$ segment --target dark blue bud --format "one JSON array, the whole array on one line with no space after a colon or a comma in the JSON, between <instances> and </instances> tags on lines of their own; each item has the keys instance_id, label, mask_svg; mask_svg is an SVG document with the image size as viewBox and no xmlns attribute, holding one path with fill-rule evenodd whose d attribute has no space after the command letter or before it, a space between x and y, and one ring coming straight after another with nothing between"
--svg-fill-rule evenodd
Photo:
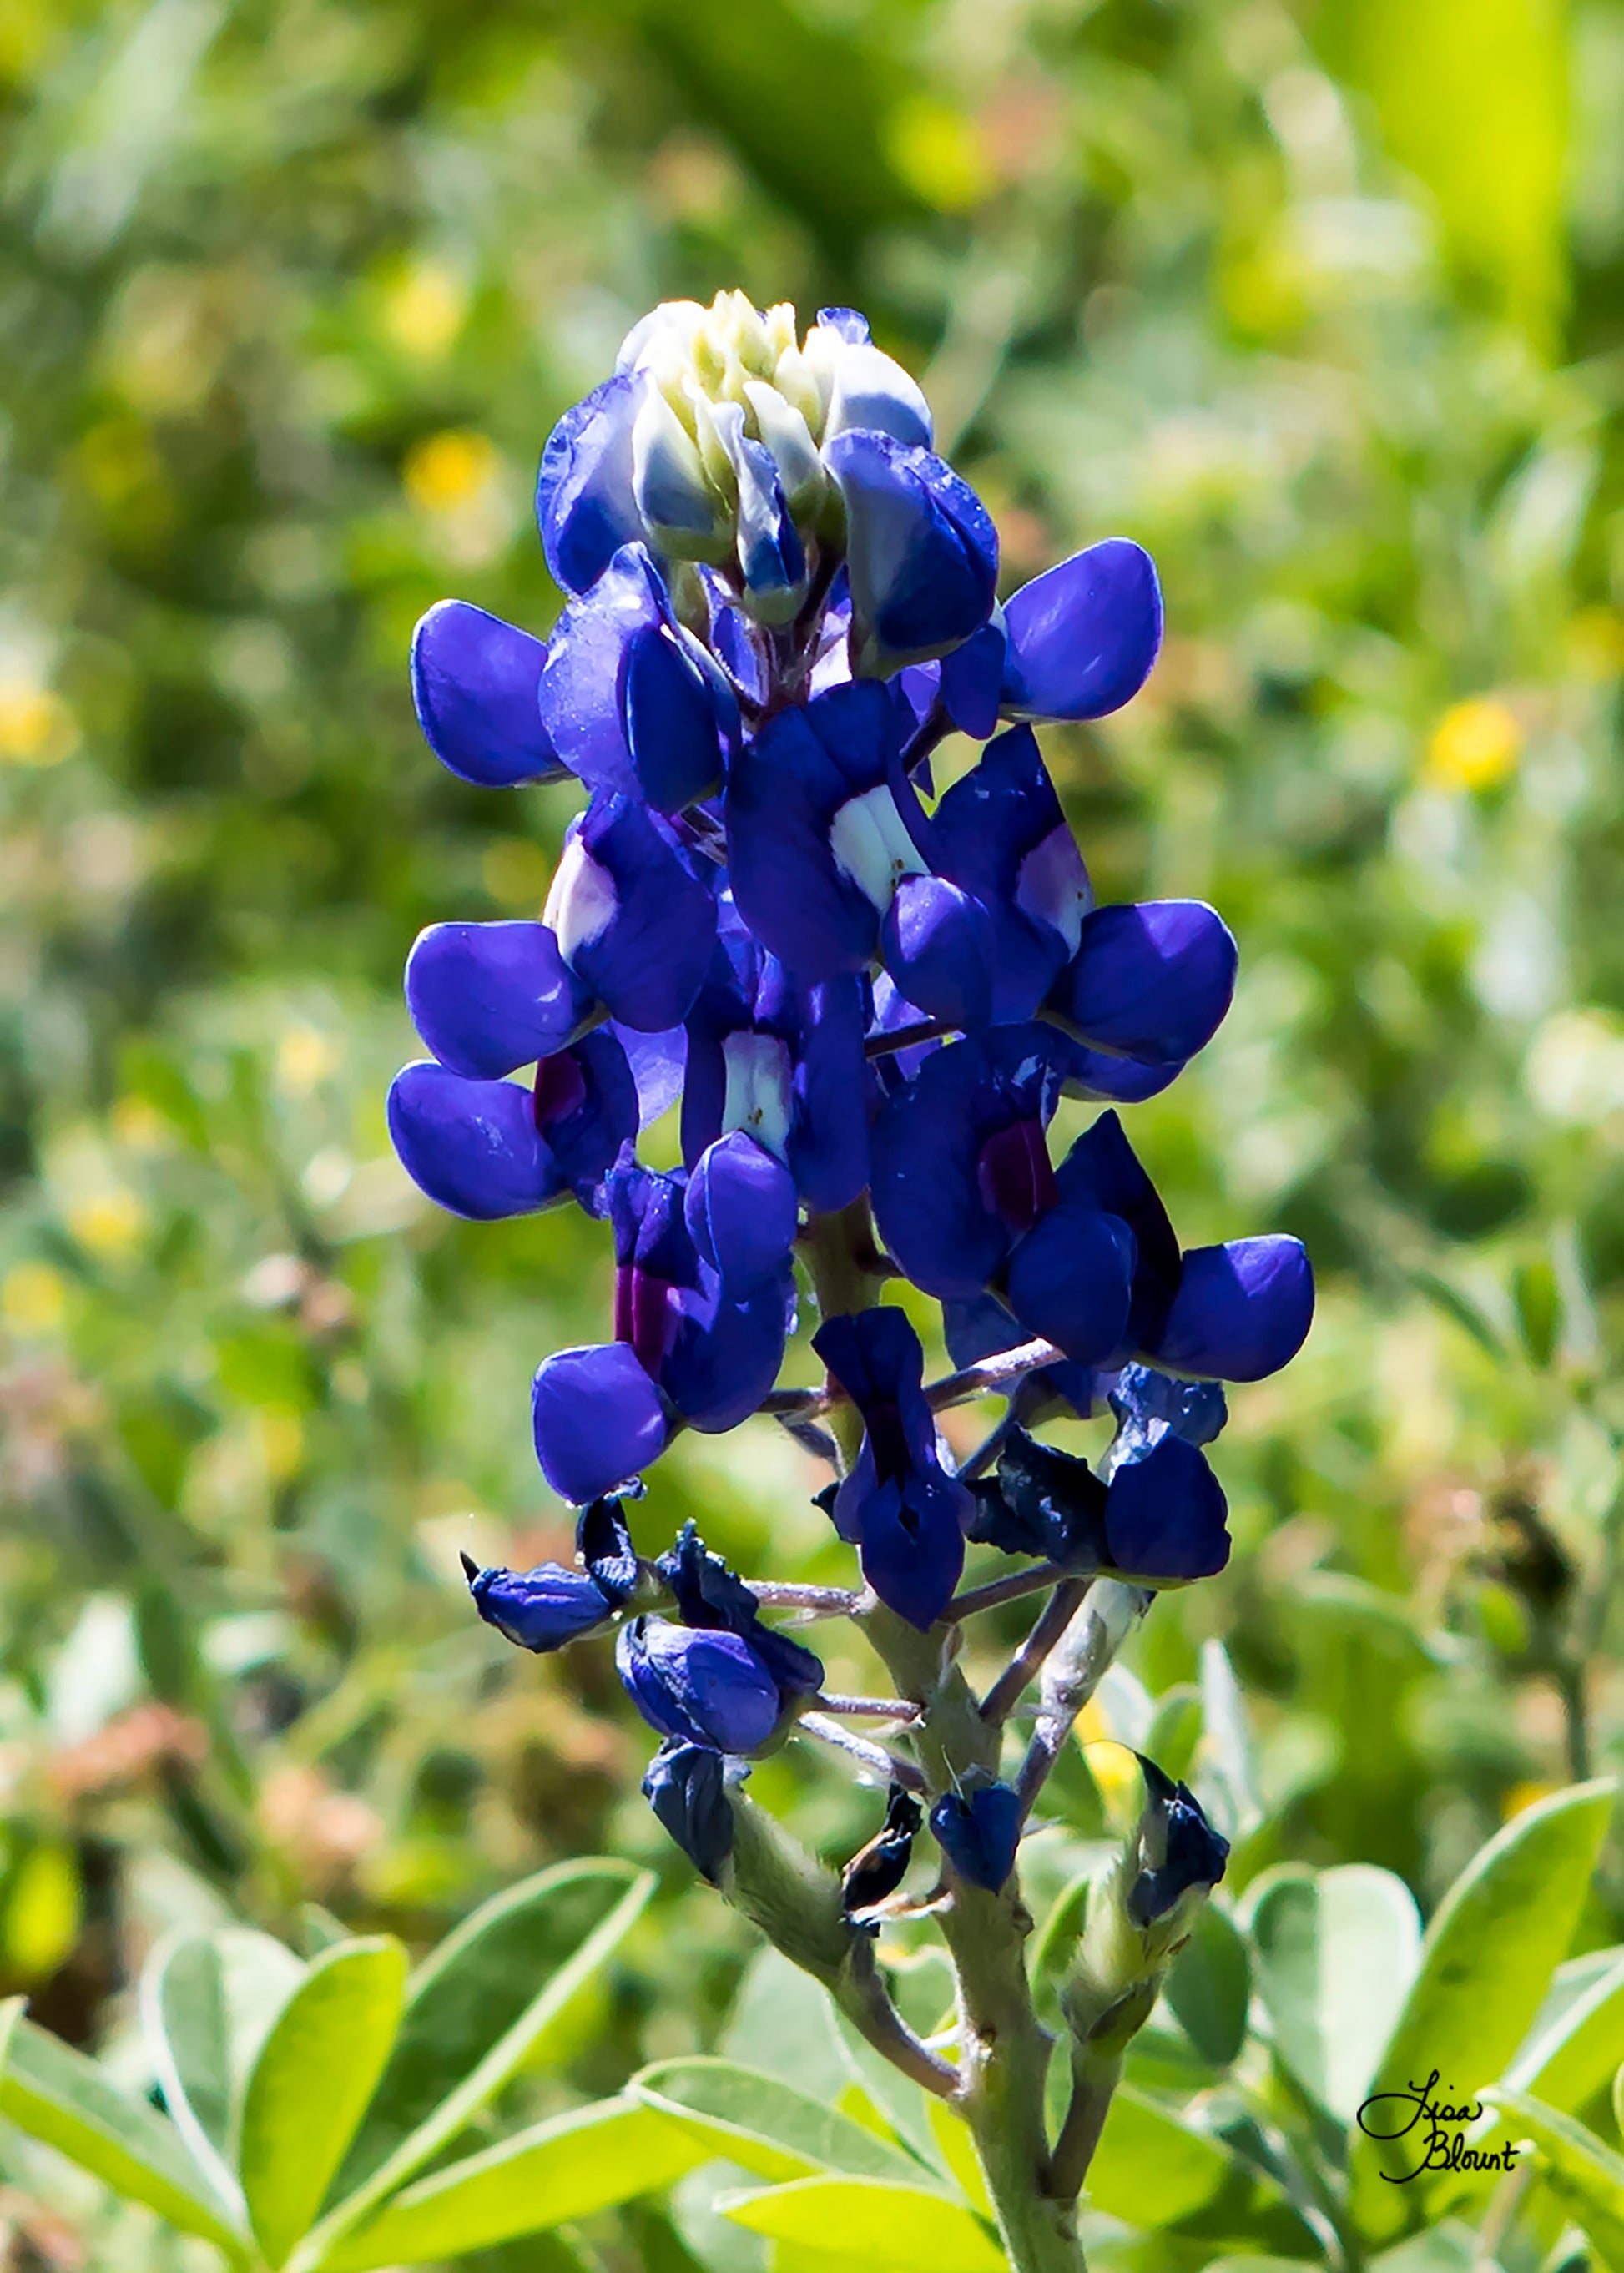
<instances>
[{"instance_id":1,"label":"dark blue bud","mask_svg":"<svg viewBox=\"0 0 1624 2273\"><path fill-rule=\"evenodd\" d=\"M1118 1462L1112 1473L1105 1509L1106 1536L1111 1565L1125 1573L1149 1580L1186 1581L1215 1575L1227 1565L1230 1551L1225 1495L1203 1452L1169 1431L1139 1458Z\"/></svg>"},{"instance_id":2,"label":"dark blue bud","mask_svg":"<svg viewBox=\"0 0 1624 2273\"><path fill-rule=\"evenodd\" d=\"M462 1558L472 1598L480 1617L515 1645L538 1653L548 1653L606 1624L613 1605L591 1576L550 1562L523 1574L502 1568L480 1569L465 1553Z\"/></svg>"},{"instance_id":3,"label":"dark blue bud","mask_svg":"<svg viewBox=\"0 0 1624 2273\"><path fill-rule=\"evenodd\" d=\"M617 1608L628 1600L638 1586L642 1565L632 1542L619 1497L603 1497L583 1508L577 1521L576 1547L590 1575L609 1601Z\"/></svg>"},{"instance_id":4,"label":"dark blue bud","mask_svg":"<svg viewBox=\"0 0 1624 2273\"><path fill-rule=\"evenodd\" d=\"M1131 1921L1142 1931L1169 1914L1184 1894L1193 1889L1208 1890L1222 1879L1229 1850L1229 1842L1213 1827L1187 1785L1171 1782L1154 1761L1139 1755L1148 1798L1138 1836L1143 1866L1128 1893L1126 1905Z\"/></svg>"},{"instance_id":5,"label":"dark blue bud","mask_svg":"<svg viewBox=\"0 0 1624 2273\"><path fill-rule=\"evenodd\" d=\"M1017 1792L1006 1783L996 1782L981 1787L970 1794L949 1793L939 1798L930 1811L929 1826L946 1858L961 1877L992 1894L1000 1891L1013 1870L1021 1827L1021 1804Z\"/></svg>"},{"instance_id":6,"label":"dark blue bud","mask_svg":"<svg viewBox=\"0 0 1624 2273\"><path fill-rule=\"evenodd\" d=\"M668 1741L656 1756L643 1782L642 1789L661 1825L706 1879L718 1885L733 1844L733 1817L727 1796L728 1763L713 1749Z\"/></svg>"}]
</instances>

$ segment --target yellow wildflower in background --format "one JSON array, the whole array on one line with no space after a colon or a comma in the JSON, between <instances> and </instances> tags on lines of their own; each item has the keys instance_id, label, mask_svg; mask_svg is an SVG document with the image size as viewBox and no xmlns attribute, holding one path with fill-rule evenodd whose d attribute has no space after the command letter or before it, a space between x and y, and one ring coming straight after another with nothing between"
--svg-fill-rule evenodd
<instances>
[{"instance_id":1,"label":"yellow wildflower in background","mask_svg":"<svg viewBox=\"0 0 1624 2273\"><path fill-rule=\"evenodd\" d=\"M72 712L65 702L53 692L28 680L0 681L0 761L23 767L42 768L53 766L71 755L79 746L79 731Z\"/></svg>"},{"instance_id":2,"label":"yellow wildflower in background","mask_svg":"<svg viewBox=\"0 0 1624 2273\"><path fill-rule=\"evenodd\" d=\"M1442 788L1477 790L1494 786L1507 778L1515 769L1523 746L1523 731L1515 714L1503 700L1492 696L1472 698L1452 705L1438 721L1428 743L1425 771L1429 783Z\"/></svg>"},{"instance_id":3,"label":"yellow wildflower in background","mask_svg":"<svg viewBox=\"0 0 1624 2273\"><path fill-rule=\"evenodd\" d=\"M404 485L413 504L433 514L450 514L478 496L494 480L498 469L498 453L488 436L470 430L447 430L422 439L408 454L403 470Z\"/></svg>"},{"instance_id":4,"label":"yellow wildflower in background","mask_svg":"<svg viewBox=\"0 0 1624 2273\"><path fill-rule=\"evenodd\" d=\"M51 1335L63 1324L66 1306L66 1287L62 1275L49 1265L37 1262L23 1262L14 1266L0 1283L0 1314L6 1326L19 1335L29 1338Z\"/></svg>"}]
</instances>

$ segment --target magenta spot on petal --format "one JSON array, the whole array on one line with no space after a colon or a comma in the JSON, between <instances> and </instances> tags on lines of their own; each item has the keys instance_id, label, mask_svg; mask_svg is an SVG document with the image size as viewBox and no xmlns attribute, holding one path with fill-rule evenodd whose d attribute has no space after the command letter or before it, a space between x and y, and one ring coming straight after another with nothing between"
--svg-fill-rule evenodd
<instances>
[{"instance_id":1,"label":"magenta spot on petal","mask_svg":"<svg viewBox=\"0 0 1624 2273\"><path fill-rule=\"evenodd\" d=\"M587 1086L583 1069L573 1051L563 1051L538 1061L534 1084L534 1108L537 1129L544 1134L579 1110L587 1099Z\"/></svg>"},{"instance_id":2,"label":"magenta spot on petal","mask_svg":"<svg viewBox=\"0 0 1624 2273\"><path fill-rule=\"evenodd\" d=\"M984 1205L1019 1238L1057 1200L1058 1192L1041 1122L1025 1119L992 1135L983 1144L977 1160L977 1182Z\"/></svg>"},{"instance_id":3,"label":"magenta spot on petal","mask_svg":"<svg viewBox=\"0 0 1624 2273\"><path fill-rule=\"evenodd\" d=\"M628 1345L651 1379L658 1381L668 1349L672 1322L669 1297L672 1292L671 1283L635 1264L617 1270L614 1302L614 1332L616 1340Z\"/></svg>"}]
</instances>

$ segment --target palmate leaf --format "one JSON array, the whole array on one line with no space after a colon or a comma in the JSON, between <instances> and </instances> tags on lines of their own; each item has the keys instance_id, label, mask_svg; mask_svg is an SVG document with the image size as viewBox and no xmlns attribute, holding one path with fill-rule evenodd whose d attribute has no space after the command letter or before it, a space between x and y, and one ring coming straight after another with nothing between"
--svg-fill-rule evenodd
<instances>
[{"instance_id":1,"label":"palmate leaf","mask_svg":"<svg viewBox=\"0 0 1624 2273\"><path fill-rule=\"evenodd\" d=\"M1437 2070L1440 2094L1460 2104L1498 2078L1515 2053L1572 1939L1614 1802L1615 1785L1605 1778L1560 1792L1523 1811L1480 1851L1447 1894L1425 1938L1418 1972L1370 2086L1371 2094L1402 2094ZM1422 2185L1387 2183L1414 2169L1414 2140L1376 2141L1356 2126L1350 2134L1350 2206L1364 2232L1377 2239L1393 2237L1424 2217L1427 2199Z\"/></svg>"},{"instance_id":2,"label":"palmate leaf","mask_svg":"<svg viewBox=\"0 0 1624 2273\"><path fill-rule=\"evenodd\" d=\"M372 2222L321 2249L306 2247L294 2262L301 2273L366 2273L372 2269L434 2262L488 2247L549 2225L579 2218L667 2185L714 2152L652 2109L623 2097L537 2125L495 2147L457 2162L402 2190Z\"/></svg>"},{"instance_id":3,"label":"palmate leaf","mask_svg":"<svg viewBox=\"0 0 1624 2273\"><path fill-rule=\"evenodd\" d=\"M389 1938L338 1943L318 1958L285 2006L262 2046L246 2089L242 2126L239 2173L252 2226L268 2264L280 2268L312 2221L378 2084L397 2032L405 1986L408 1957L402 1945Z\"/></svg>"},{"instance_id":4,"label":"palmate leaf","mask_svg":"<svg viewBox=\"0 0 1624 2273\"><path fill-rule=\"evenodd\" d=\"M246 2237L232 2224L232 2205L220 2196L187 2152L175 2127L145 2104L127 2097L94 2061L20 2017L21 1999L8 2007L11 2034L0 2089L0 2115L58 2151L125 2199L144 2204L183 2232L201 2236L222 2249L234 2262L246 2262Z\"/></svg>"}]
</instances>

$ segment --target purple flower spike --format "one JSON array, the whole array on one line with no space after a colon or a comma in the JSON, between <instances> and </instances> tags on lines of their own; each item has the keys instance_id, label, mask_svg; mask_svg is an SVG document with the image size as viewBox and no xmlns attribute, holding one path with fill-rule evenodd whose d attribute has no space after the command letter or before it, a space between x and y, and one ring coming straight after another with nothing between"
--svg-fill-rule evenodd
<instances>
[{"instance_id":1,"label":"purple flower spike","mask_svg":"<svg viewBox=\"0 0 1624 2273\"><path fill-rule=\"evenodd\" d=\"M1099 717L1123 707L1142 686L1156 657L1162 634L1162 604L1154 565L1138 544L1115 537L1094 544L1041 574L1016 593L1004 609L1008 644L1003 692L1004 714L1018 718L1077 720Z\"/></svg>"},{"instance_id":2,"label":"purple flower spike","mask_svg":"<svg viewBox=\"0 0 1624 2273\"><path fill-rule=\"evenodd\" d=\"M466 1555L462 1559L471 1596L479 1616L516 1646L545 1654L606 1624L613 1607L592 1577L551 1562L523 1574L501 1568L478 1569Z\"/></svg>"},{"instance_id":3,"label":"purple flower spike","mask_svg":"<svg viewBox=\"0 0 1624 2273\"><path fill-rule=\"evenodd\" d=\"M1312 1264L1299 1240L1275 1234L1191 1250L1184 1255L1179 1289L1153 1355L1157 1364L1174 1373L1244 1382L1260 1380L1284 1367L1302 1346L1313 1317L1314 1290Z\"/></svg>"},{"instance_id":4,"label":"purple flower spike","mask_svg":"<svg viewBox=\"0 0 1624 2273\"><path fill-rule=\"evenodd\" d=\"M471 604L449 598L435 604L417 625L411 646L410 682L417 720L431 747L451 772L474 785L499 787L561 778L568 774L541 727L537 692L547 650L542 641Z\"/></svg>"},{"instance_id":5,"label":"purple flower spike","mask_svg":"<svg viewBox=\"0 0 1624 2273\"><path fill-rule=\"evenodd\" d=\"M832 437L823 454L845 499L855 668L861 677L886 678L905 666L945 654L986 623L995 601L998 556L996 532L979 498L945 463L928 449L907 446L871 430L854 429Z\"/></svg>"},{"instance_id":6,"label":"purple flower spike","mask_svg":"<svg viewBox=\"0 0 1624 2273\"><path fill-rule=\"evenodd\" d=\"M767 1666L744 1638L725 1631L688 1629L658 1618L640 1617L622 1626L617 1641L616 1663L623 1684L643 1718L664 1737L729 1754L750 1754L772 1737L783 1714L778 1689Z\"/></svg>"},{"instance_id":7,"label":"purple flower spike","mask_svg":"<svg viewBox=\"0 0 1624 2273\"><path fill-rule=\"evenodd\" d=\"M532 1386L532 1418L537 1457L549 1484L565 1500L582 1505L606 1495L650 1465L665 1448L674 1429L664 1399L632 1348L619 1342L558 1351L545 1360Z\"/></svg>"},{"instance_id":8,"label":"purple flower spike","mask_svg":"<svg viewBox=\"0 0 1624 2273\"><path fill-rule=\"evenodd\" d=\"M546 442L538 479L535 509L548 567L565 592L583 592L594 583L620 546L646 534L633 491L632 431L637 404L637 384L631 373L615 373L564 414Z\"/></svg>"},{"instance_id":9,"label":"purple flower spike","mask_svg":"<svg viewBox=\"0 0 1624 2273\"><path fill-rule=\"evenodd\" d=\"M1106 1536L1111 1562L1118 1570L1143 1579L1183 1581L1214 1575L1227 1565L1230 1550L1225 1494L1202 1452L1169 1431L1140 1458L1116 1466L1104 1503Z\"/></svg>"},{"instance_id":10,"label":"purple flower spike","mask_svg":"<svg viewBox=\"0 0 1624 2273\"><path fill-rule=\"evenodd\" d=\"M645 547L636 543L617 551L589 591L565 608L551 636L537 697L542 725L559 754L589 788L644 800L662 813L674 814L716 789L738 739L738 707L716 663L677 620L664 580Z\"/></svg>"},{"instance_id":11,"label":"purple flower spike","mask_svg":"<svg viewBox=\"0 0 1624 2273\"><path fill-rule=\"evenodd\" d=\"M1097 907L1084 919L1079 949L1049 995L1044 1012L1067 1034L1100 1050L1158 1064L1186 1061L1208 1042L1227 1012L1234 990L1237 956L1234 938L1215 911L1200 901L1174 900Z\"/></svg>"},{"instance_id":12,"label":"purple flower spike","mask_svg":"<svg viewBox=\"0 0 1624 2273\"><path fill-rule=\"evenodd\" d=\"M923 1352L916 1332L899 1309L871 1309L856 1315L828 1317L813 1339L813 1347L863 1416L865 1433L858 1460L834 1496L832 1516L839 1536L860 1545L864 1576L882 1601L921 1631L927 1631L945 1609L963 1570L966 1527L974 1510L970 1491L941 1467L932 1414L922 1388Z\"/></svg>"},{"instance_id":13,"label":"purple flower spike","mask_svg":"<svg viewBox=\"0 0 1624 2273\"><path fill-rule=\"evenodd\" d=\"M1021 1808L1018 1794L1006 1783L994 1782L966 1795L955 1792L944 1795L930 1810L929 1827L945 1857L960 1877L991 1894L999 1893L1013 1870L1021 1827Z\"/></svg>"},{"instance_id":14,"label":"purple flower spike","mask_svg":"<svg viewBox=\"0 0 1624 2273\"><path fill-rule=\"evenodd\" d=\"M493 1079L566 1048L592 1023L596 1013L591 991L568 966L554 932L539 921L508 920L487 923L448 923L432 926L418 935L408 960L405 977L406 1002L418 1033L433 1055L452 1071L470 1079Z\"/></svg>"}]
</instances>

